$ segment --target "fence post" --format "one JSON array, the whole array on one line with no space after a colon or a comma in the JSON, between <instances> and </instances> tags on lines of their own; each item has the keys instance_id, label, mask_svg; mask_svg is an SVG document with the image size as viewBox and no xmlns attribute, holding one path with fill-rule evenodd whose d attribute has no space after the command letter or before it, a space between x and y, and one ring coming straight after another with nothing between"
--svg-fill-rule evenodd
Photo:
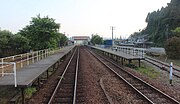
<instances>
[{"instance_id":1,"label":"fence post","mask_svg":"<svg viewBox=\"0 0 180 104\"><path fill-rule=\"evenodd\" d=\"M34 63L34 52L32 52L32 63Z\"/></svg>"},{"instance_id":2,"label":"fence post","mask_svg":"<svg viewBox=\"0 0 180 104\"><path fill-rule=\"evenodd\" d=\"M13 61L14 61L14 57L16 56L11 56L13 57Z\"/></svg>"},{"instance_id":3,"label":"fence post","mask_svg":"<svg viewBox=\"0 0 180 104\"><path fill-rule=\"evenodd\" d=\"M42 60L44 58L44 54L45 50L42 50Z\"/></svg>"},{"instance_id":4,"label":"fence post","mask_svg":"<svg viewBox=\"0 0 180 104\"><path fill-rule=\"evenodd\" d=\"M170 85L172 85L172 81L173 73L173 63L171 61L170 66L170 78L169 76L170 81Z\"/></svg>"},{"instance_id":5,"label":"fence post","mask_svg":"<svg viewBox=\"0 0 180 104\"><path fill-rule=\"evenodd\" d=\"M47 48L45 51L45 57L47 57Z\"/></svg>"},{"instance_id":6,"label":"fence post","mask_svg":"<svg viewBox=\"0 0 180 104\"><path fill-rule=\"evenodd\" d=\"M22 58L23 57L21 53L21 69L23 67L23 63Z\"/></svg>"},{"instance_id":7,"label":"fence post","mask_svg":"<svg viewBox=\"0 0 180 104\"><path fill-rule=\"evenodd\" d=\"M27 53L27 65L29 65L29 53Z\"/></svg>"},{"instance_id":8,"label":"fence post","mask_svg":"<svg viewBox=\"0 0 180 104\"><path fill-rule=\"evenodd\" d=\"M38 52L37 50L36 55L37 58L36 58L38 62Z\"/></svg>"},{"instance_id":9,"label":"fence post","mask_svg":"<svg viewBox=\"0 0 180 104\"><path fill-rule=\"evenodd\" d=\"M42 58L41 53L42 55L42 51L40 49L39 54L39 60L43 59Z\"/></svg>"},{"instance_id":10,"label":"fence post","mask_svg":"<svg viewBox=\"0 0 180 104\"><path fill-rule=\"evenodd\" d=\"M2 57L2 76L4 76L4 66L3 65L4 59Z\"/></svg>"},{"instance_id":11,"label":"fence post","mask_svg":"<svg viewBox=\"0 0 180 104\"><path fill-rule=\"evenodd\" d=\"M142 58L144 58L144 54L145 54L143 49L142 52Z\"/></svg>"},{"instance_id":12,"label":"fence post","mask_svg":"<svg viewBox=\"0 0 180 104\"><path fill-rule=\"evenodd\" d=\"M17 83L16 70L16 63L14 61L13 66L14 75L15 87L17 87Z\"/></svg>"}]
</instances>

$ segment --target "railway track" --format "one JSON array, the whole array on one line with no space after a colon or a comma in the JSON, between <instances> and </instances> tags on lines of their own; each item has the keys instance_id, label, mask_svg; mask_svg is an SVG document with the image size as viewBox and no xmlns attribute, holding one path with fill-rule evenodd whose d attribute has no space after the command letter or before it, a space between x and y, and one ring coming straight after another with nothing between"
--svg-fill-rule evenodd
<instances>
[{"instance_id":1,"label":"railway track","mask_svg":"<svg viewBox=\"0 0 180 104\"><path fill-rule=\"evenodd\" d=\"M79 56L80 58L79 52L79 48L76 49L78 50L74 53L66 67L59 81L48 102L48 104L60 104L64 103L69 104L79 104L84 102L85 100L84 96L84 92L83 87L86 86L82 84L82 79L81 74L83 73L79 72ZM108 98L107 99L109 102L109 104L112 104L111 101L110 102Z\"/></svg>"},{"instance_id":2,"label":"railway track","mask_svg":"<svg viewBox=\"0 0 180 104\"><path fill-rule=\"evenodd\" d=\"M83 104L88 103L93 99L90 98L93 98L91 94L95 94L93 93L87 93L87 91L89 87L93 88L97 88L97 86L92 86L92 84L88 85L86 82L86 80L91 80L92 82L92 79L85 79L87 74L84 68L83 70L82 67L79 62L80 62L80 56L81 58L79 51L81 51L81 53L84 53L82 49L78 47L79 48L75 48L75 52L72 53L71 57L68 58L65 63L64 63L62 68L58 68L57 72L53 74L44 86L40 92L29 101L28 104L36 103L51 104L55 104L53 103L60 104L64 103L69 104L75 104L75 103L79 104ZM93 95L100 98L104 98L106 100L102 102L108 102L108 104L113 104L109 102L108 101L107 95L106 97L105 94L100 95ZM102 90L103 89L98 89L98 91L104 93ZM81 60L81 64L86 64L82 61ZM90 70L92 69L87 69Z\"/></svg>"},{"instance_id":3,"label":"railway track","mask_svg":"<svg viewBox=\"0 0 180 104\"><path fill-rule=\"evenodd\" d=\"M65 69L63 73L60 77L59 81L48 102L48 104L56 103L57 104L57 103L61 104L62 103L75 104L76 100L76 95L77 81L78 71L79 55L79 49L77 49L72 56Z\"/></svg>"},{"instance_id":4,"label":"railway track","mask_svg":"<svg viewBox=\"0 0 180 104\"><path fill-rule=\"evenodd\" d=\"M125 82L135 90L138 95L142 95L141 96L143 99L144 100L148 103L153 104L180 104L180 102L166 94L166 93L163 92L151 85L141 79L136 76L135 76L124 69L118 65L114 63L108 59L104 57L95 55L95 54L91 52L96 58L100 61L108 68L114 73L122 80Z\"/></svg>"},{"instance_id":5,"label":"railway track","mask_svg":"<svg viewBox=\"0 0 180 104\"><path fill-rule=\"evenodd\" d=\"M163 70L169 73L170 72L169 68L170 70L169 66L170 67L169 65L164 63L160 61L149 57L145 57L145 61L154 65L157 67L158 67ZM173 70L173 75L178 78L180 78L180 70L174 67L173 68L174 72Z\"/></svg>"}]
</instances>

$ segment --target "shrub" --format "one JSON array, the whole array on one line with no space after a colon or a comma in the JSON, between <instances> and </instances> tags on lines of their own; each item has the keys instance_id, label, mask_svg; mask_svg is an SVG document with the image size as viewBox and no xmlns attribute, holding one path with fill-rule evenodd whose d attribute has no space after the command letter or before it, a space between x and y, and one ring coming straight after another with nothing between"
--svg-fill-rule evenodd
<instances>
[{"instance_id":1,"label":"shrub","mask_svg":"<svg viewBox=\"0 0 180 104\"><path fill-rule=\"evenodd\" d=\"M180 38L179 38L175 36L176 37L173 37L167 40L167 43L165 45L166 54L167 54L169 58L176 59L180 59Z\"/></svg>"}]
</instances>

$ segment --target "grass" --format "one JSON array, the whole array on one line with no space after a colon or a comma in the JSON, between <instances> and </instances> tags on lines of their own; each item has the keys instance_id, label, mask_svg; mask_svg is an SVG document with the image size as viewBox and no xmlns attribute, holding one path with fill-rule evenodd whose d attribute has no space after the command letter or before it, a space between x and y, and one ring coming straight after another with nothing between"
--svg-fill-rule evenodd
<instances>
[{"instance_id":1,"label":"grass","mask_svg":"<svg viewBox=\"0 0 180 104\"><path fill-rule=\"evenodd\" d=\"M29 98L27 99L31 98L32 95L37 91L35 87L30 87L25 89L25 94L26 98Z\"/></svg>"},{"instance_id":2,"label":"grass","mask_svg":"<svg viewBox=\"0 0 180 104\"><path fill-rule=\"evenodd\" d=\"M138 67L134 69L143 74L144 74L153 79L156 79L160 74L160 72L156 71L154 68L143 63L141 63L141 67Z\"/></svg>"}]
</instances>

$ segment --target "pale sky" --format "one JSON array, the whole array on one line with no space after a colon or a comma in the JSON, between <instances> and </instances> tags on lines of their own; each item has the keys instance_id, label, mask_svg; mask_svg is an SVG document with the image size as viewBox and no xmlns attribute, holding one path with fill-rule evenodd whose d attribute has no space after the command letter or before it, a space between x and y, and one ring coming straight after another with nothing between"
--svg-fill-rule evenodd
<instances>
[{"instance_id":1,"label":"pale sky","mask_svg":"<svg viewBox=\"0 0 180 104\"><path fill-rule=\"evenodd\" d=\"M20 30L27 25L29 25L29 21L31 21L31 17L36 17L39 13L43 17L48 15L50 18L54 18L56 23L60 23L61 25L60 32L63 33L65 32L68 37L75 36L91 36L91 34L96 34L96 33L104 38L111 38L111 32L110 25L115 27L114 33L114 37L118 38L120 37L127 38L131 34L138 31L141 29L145 28L147 24L145 22L146 17L148 12L152 12L162 8L160 7L164 7L172 0L0 0L0 28L9 30L14 33L16 33Z\"/></svg>"}]
</instances>

